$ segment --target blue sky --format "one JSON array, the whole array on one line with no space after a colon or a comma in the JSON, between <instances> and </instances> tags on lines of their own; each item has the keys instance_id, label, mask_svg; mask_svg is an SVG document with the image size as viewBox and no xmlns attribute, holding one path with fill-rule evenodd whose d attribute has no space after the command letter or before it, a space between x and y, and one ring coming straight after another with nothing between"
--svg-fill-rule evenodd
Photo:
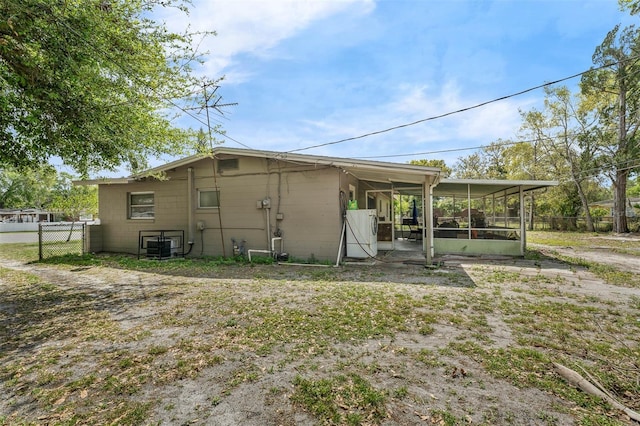
<instances>
[{"instance_id":1,"label":"blue sky","mask_svg":"<svg viewBox=\"0 0 640 426\"><path fill-rule=\"evenodd\" d=\"M232 139L225 139L225 146L282 151L295 150L374 132L464 108L585 71L592 66L591 56L608 31L621 22L628 24L634 20L619 10L616 0L516 0L478 1L456 0L295 0L194 0L190 16L166 11L158 15L174 31L190 25L192 30L215 30L218 35L206 40L200 48L209 51L207 62L197 71L210 78L225 77L218 91L224 102L238 102L237 106L225 108L225 117L214 117ZM451 167L458 157L472 154L471 150L426 155L421 153L485 145L500 139L515 139L521 122L519 112L540 106L544 92L540 89L473 110L370 137L298 152L312 154L403 162L419 158L443 159ZM179 121L181 126L202 127L201 123L188 117ZM580 82L577 78L564 83L573 88Z\"/></svg>"}]
</instances>

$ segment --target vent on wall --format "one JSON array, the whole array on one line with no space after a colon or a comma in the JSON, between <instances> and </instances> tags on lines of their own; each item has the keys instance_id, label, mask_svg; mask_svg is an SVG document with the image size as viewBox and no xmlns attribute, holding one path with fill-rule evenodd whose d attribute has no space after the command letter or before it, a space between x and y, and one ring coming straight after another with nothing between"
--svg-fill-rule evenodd
<instances>
[{"instance_id":1,"label":"vent on wall","mask_svg":"<svg viewBox=\"0 0 640 426\"><path fill-rule=\"evenodd\" d=\"M237 170L239 169L238 160L237 158L232 158L230 159L218 159L218 173L222 173L226 171Z\"/></svg>"}]
</instances>

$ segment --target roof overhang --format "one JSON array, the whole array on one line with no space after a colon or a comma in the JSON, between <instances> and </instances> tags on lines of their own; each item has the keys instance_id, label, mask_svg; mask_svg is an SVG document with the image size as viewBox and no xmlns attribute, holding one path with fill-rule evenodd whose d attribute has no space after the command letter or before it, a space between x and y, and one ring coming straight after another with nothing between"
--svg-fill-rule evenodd
<instances>
[{"instance_id":1,"label":"roof overhang","mask_svg":"<svg viewBox=\"0 0 640 426\"><path fill-rule=\"evenodd\" d=\"M105 185L118 184L126 184L136 180L135 179L129 178L97 178L99 179L77 180L71 181L75 185L85 186L94 185L100 185L107 184Z\"/></svg>"},{"instance_id":2,"label":"roof overhang","mask_svg":"<svg viewBox=\"0 0 640 426\"><path fill-rule=\"evenodd\" d=\"M436 182L440 175L440 168L387 162L352 159L336 157L301 154L271 151L251 150L220 147L213 150L213 156L226 154L232 155L267 158L297 164L310 164L318 166L329 166L339 168L361 180L386 183L395 183L432 184Z\"/></svg>"},{"instance_id":3,"label":"roof overhang","mask_svg":"<svg viewBox=\"0 0 640 426\"><path fill-rule=\"evenodd\" d=\"M455 196L466 197L470 194L472 198L476 198L494 195L499 196L518 194L521 191L526 192L558 185L557 181L517 180L494 180L472 179L442 179L438 185L433 190L433 196Z\"/></svg>"},{"instance_id":4,"label":"roof overhang","mask_svg":"<svg viewBox=\"0 0 640 426\"><path fill-rule=\"evenodd\" d=\"M264 158L297 164L334 167L341 169L346 173L350 174L358 179L375 182L405 184L434 184L439 180L440 172L439 168L389 162L371 161L343 158L270 151L217 147L210 153L198 154L171 162L148 170L142 173L125 178L109 179L98 179L73 182L80 185L126 184L147 176L157 175L181 167L185 167L206 158L215 158L220 156L231 157L247 157Z\"/></svg>"}]
</instances>

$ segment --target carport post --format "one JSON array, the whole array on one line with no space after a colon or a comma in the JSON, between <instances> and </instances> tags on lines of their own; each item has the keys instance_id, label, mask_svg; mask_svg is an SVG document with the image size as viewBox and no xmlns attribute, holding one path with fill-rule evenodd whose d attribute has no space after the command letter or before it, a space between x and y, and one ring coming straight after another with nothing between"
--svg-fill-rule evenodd
<instances>
[{"instance_id":1,"label":"carport post","mask_svg":"<svg viewBox=\"0 0 640 426\"><path fill-rule=\"evenodd\" d=\"M423 252L425 253L426 263L427 266L431 266L433 261L433 190L433 186L430 182L424 181L422 188L423 216ZM427 192L427 187L428 189L428 195Z\"/></svg>"},{"instance_id":2,"label":"carport post","mask_svg":"<svg viewBox=\"0 0 640 426\"><path fill-rule=\"evenodd\" d=\"M42 240L42 225L40 222L38 225L38 232L39 252L39 260L42 261L43 259Z\"/></svg>"}]
</instances>

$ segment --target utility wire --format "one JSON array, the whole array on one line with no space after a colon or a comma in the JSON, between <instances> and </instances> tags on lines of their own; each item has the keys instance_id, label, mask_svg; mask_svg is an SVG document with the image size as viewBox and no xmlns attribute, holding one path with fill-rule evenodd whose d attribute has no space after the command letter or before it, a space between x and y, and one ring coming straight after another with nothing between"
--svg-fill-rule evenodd
<instances>
[{"instance_id":1,"label":"utility wire","mask_svg":"<svg viewBox=\"0 0 640 426\"><path fill-rule=\"evenodd\" d=\"M515 141L497 142L485 145L481 145L472 147L455 148L422 152L413 153L397 154L388 155L370 156L359 156L356 158L363 159L377 159L384 158L405 157L421 155L429 155L443 153L462 151L473 150L478 149L487 148L491 146L504 146L515 145L521 143L533 143L538 140L532 140L530 141Z\"/></svg>"},{"instance_id":2,"label":"utility wire","mask_svg":"<svg viewBox=\"0 0 640 426\"><path fill-rule=\"evenodd\" d=\"M457 110L426 118L380 130L371 132L357 136L346 138L339 140L310 146L287 151L289 153L304 151L316 148L333 145L360 139L389 132L400 129L416 125L424 122L436 120L442 118L475 109L494 103L524 94L536 90L578 77L588 73L610 67L619 62L614 62L603 65L596 68L592 68L567 77L552 81L514 93L497 98Z\"/></svg>"},{"instance_id":3,"label":"utility wire","mask_svg":"<svg viewBox=\"0 0 640 426\"><path fill-rule=\"evenodd\" d=\"M601 66L584 71L511 94L497 98L464 108L453 111L380 130L371 132L361 135L325 143L318 144L302 148L286 151L288 153L298 152L320 147L333 145L377 135L412 126L425 122L434 120L461 113L524 94L565 81L581 76L585 74L607 68L616 65L619 61L605 64ZM382 156L360 157L361 159L387 158L461 151L483 148L487 146L472 147L442 150L411 154L401 154ZM203 125L210 127L209 124L196 115L189 112L186 108L179 105L171 99L160 96L159 97ZM121 69L131 77L132 75L131 71L117 61L107 52L100 48L101 53L110 61ZM229 136L225 133L213 128L214 132L224 138L234 142L248 149L252 149L251 147ZM86 44L90 43L82 37L70 26L63 20L56 20L74 34L78 40ZM156 89L142 82L145 85L155 93L158 93ZM522 142L506 142L499 145L510 145ZM92 48L97 49L96 45L90 44ZM194 93L198 89L194 89ZM204 108L208 108L207 104Z\"/></svg>"},{"instance_id":4,"label":"utility wire","mask_svg":"<svg viewBox=\"0 0 640 426\"><path fill-rule=\"evenodd\" d=\"M404 157L419 156L453 152L472 150L494 147L498 147L516 145L522 143L532 144L546 141L553 143L554 140L569 137L576 137L581 135L581 133L570 133L566 135L545 136L527 140L506 140L502 141L500 140L486 144L476 146L446 149L409 153L384 155L372 156L358 156L359 159L376 159L385 158Z\"/></svg>"}]
</instances>

